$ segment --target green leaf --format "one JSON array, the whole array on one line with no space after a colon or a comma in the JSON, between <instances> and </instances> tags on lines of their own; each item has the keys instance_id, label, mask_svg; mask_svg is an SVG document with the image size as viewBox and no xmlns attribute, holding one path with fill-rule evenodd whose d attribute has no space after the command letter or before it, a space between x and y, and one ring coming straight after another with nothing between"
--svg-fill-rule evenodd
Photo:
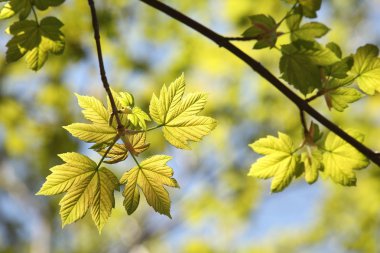
<instances>
[{"instance_id":1,"label":"green leaf","mask_svg":"<svg viewBox=\"0 0 380 253\"><path fill-rule=\"evenodd\" d=\"M321 74L319 66L327 66L339 61L339 59L333 52L328 49L323 47L316 42L302 41L297 41L290 44L284 45L281 47L282 55L280 62L280 70L282 74L282 78L287 81L304 94L307 94L311 92L315 89L321 89Z\"/></svg>"},{"instance_id":2,"label":"green leaf","mask_svg":"<svg viewBox=\"0 0 380 253\"><path fill-rule=\"evenodd\" d=\"M376 45L366 44L366 45L358 48L354 56L354 64L349 74L350 77L356 77L356 80L361 90L367 94L372 95L376 92L380 92L380 58L378 57L379 51Z\"/></svg>"},{"instance_id":3,"label":"green leaf","mask_svg":"<svg viewBox=\"0 0 380 253\"><path fill-rule=\"evenodd\" d=\"M294 31L299 29L300 24L302 20L302 15L301 13L297 11L297 8L294 13L291 14L293 15L288 16L285 21L286 21L287 26L292 34L293 30Z\"/></svg>"},{"instance_id":4,"label":"green leaf","mask_svg":"<svg viewBox=\"0 0 380 253\"><path fill-rule=\"evenodd\" d=\"M369 162L367 158L353 147L342 139L334 134L330 132L327 136L324 145L323 162L324 170L325 174L331 178L335 182L347 186L352 186L356 185L356 176L354 170L362 169L368 166ZM361 142L364 140L364 137L365 136L354 130L347 130L346 132L350 135L356 139Z\"/></svg>"},{"instance_id":5,"label":"green leaf","mask_svg":"<svg viewBox=\"0 0 380 253\"><path fill-rule=\"evenodd\" d=\"M105 168L97 169L97 164L86 156L76 153L64 153L59 156L66 163L61 165L56 166L51 169L52 173L48 176L46 181L37 194L38 195L52 195L67 192L60 202L61 209L60 212L62 220L62 226L72 223L85 216L89 208L91 208L92 217L100 232L110 215L115 202L114 197L114 192L119 186L118 180L112 172Z\"/></svg>"},{"instance_id":6,"label":"green leaf","mask_svg":"<svg viewBox=\"0 0 380 253\"><path fill-rule=\"evenodd\" d=\"M353 64L353 57L346 57L340 60L340 61L333 64L325 67L326 76L329 76L340 79L346 78L348 75L348 71L352 68Z\"/></svg>"},{"instance_id":7,"label":"green leaf","mask_svg":"<svg viewBox=\"0 0 380 253\"><path fill-rule=\"evenodd\" d=\"M166 215L171 218L170 213L170 199L167 190L163 187L164 185L178 188L179 186L176 180L172 178L173 174L173 170L165 164L172 158L169 156L157 155L149 158L140 163L140 166L133 167L129 172L124 173L120 181L121 184L126 184L123 195L125 197L124 204L128 214L132 214L136 209L139 203L140 196L139 189L141 189L144 194L149 205L153 207L155 211Z\"/></svg>"},{"instance_id":8,"label":"green leaf","mask_svg":"<svg viewBox=\"0 0 380 253\"><path fill-rule=\"evenodd\" d=\"M38 25L35 21L25 20L16 22L9 27L9 33L14 36L6 45L7 47L6 58L8 62L12 62L16 61L26 54L26 63L28 67L36 71L40 69L46 61L49 53L56 54L61 54L63 51L65 46L64 37L60 29L63 25L59 20L54 17L45 17Z\"/></svg>"},{"instance_id":9,"label":"green leaf","mask_svg":"<svg viewBox=\"0 0 380 253\"><path fill-rule=\"evenodd\" d=\"M112 141L117 135L117 132L113 127L106 125L90 124L80 123L75 123L62 127L64 128L75 137L81 140L86 142L97 143L108 143Z\"/></svg>"},{"instance_id":10,"label":"green leaf","mask_svg":"<svg viewBox=\"0 0 380 253\"><path fill-rule=\"evenodd\" d=\"M301 161L303 162L305 174L305 179L307 183L312 184L318 179L318 172L321 168L322 162L321 164L322 158L322 153L317 149L313 149L311 152L307 153L306 152L301 154Z\"/></svg>"},{"instance_id":11,"label":"green leaf","mask_svg":"<svg viewBox=\"0 0 380 253\"><path fill-rule=\"evenodd\" d=\"M295 150L296 150L291 139L288 135L278 132L279 138L268 136L265 138L261 138L249 146L256 152L265 156L257 160L252 166L248 175L251 176L263 179L267 179L273 177L271 188L271 192L280 192L289 185L296 173L297 166L299 162L298 156L294 154Z\"/></svg>"},{"instance_id":12,"label":"green leaf","mask_svg":"<svg viewBox=\"0 0 380 253\"><path fill-rule=\"evenodd\" d=\"M186 149L190 149L188 142L191 141L199 141L216 127L216 121L210 117L198 116L197 114L204 109L207 98L206 94L202 93L193 93L183 98L185 87L184 75L182 75L169 86L168 88L164 85L161 90L159 98L154 94L153 95L150 104L150 114L153 120L163 127L164 136L169 143L178 148Z\"/></svg>"},{"instance_id":13,"label":"green leaf","mask_svg":"<svg viewBox=\"0 0 380 253\"><path fill-rule=\"evenodd\" d=\"M115 101L116 107L119 110L124 108L126 92L116 92L111 89L111 92ZM123 113L118 113L119 117L123 126L128 126L129 122L128 117L128 115ZM108 95L107 98L107 110L110 116L112 113L112 107ZM116 130L117 128L117 123L115 119L115 117L113 117L112 125Z\"/></svg>"},{"instance_id":14,"label":"green leaf","mask_svg":"<svg viewBox=\"0 0 380 253\"><path fill-rule=\"evenodd\" d=\"M346 108L347 108L349 103L352 103L359 100L364 95L354 88L345 87L341 87L336 89L335 89L325 94L326 100L331 102L328 104L329 108L329 109L333 108L338 111L341 112Z\"/></svg>"},{"instance_id":15,"label":"green leaf","mask_svg":"<svg viewBox=\"0 0 380 253\"><path fill-rule=\"evenodd\" d=\"M257 43L254 45L254 49L259 49L267 47L274 47L276 43L277 39L277 35L276 28L277 30L277 25L275 21L271 16L268 16L262 14L254 15L249 17L252 26L248 28L242 35L244 37L251 37L257 39Z\"/></svg>"},{"instance_id":16,"label":"green leaf","mask_svg":"<svg viewBox=\"0 0 380 253\"><path fill-rule=\"evenodd\" d=\"M292 40L295 41L299 39L304 40L309 40L313 41L316 38L320 38L326 34L327 34L330 29L325 25L321 23L317 22L311 22L309 23L303 24L302 26L297 29L292 30L291 37L292 35Z\"/></svg>"},{"instance_id":17,"label":"green leaf","mask_svg":"<svg viewBox=\"0 0 380 253\"><path fill-rule=\"evenodd\" d=\"M33 4L40 10L45 10L50 7L55 7L60 5L66 0L33 0Z\"/></svg>"},{"instance_id":18,"label":"green leaf","mask_svg":"<svg viewBox=\"0 0 380 253\"><path fill-rule=\"evenodd\" d=\"M108 120L110 116L109 114L101 102L97 99L93 97L86 96L82 96L77 94L75 94L78 100L78 103L81 108L83 108L82 112L85 118L91 121L96 124L103 125L107 125L108 127Z\"/></svg>"},{"instance_id":19,"label":"green leaf","mask_svg":"<svg viewBox=\"0 0 380 253\"><path fill-rule=\"evenodd\" d=\"M322 1L323 0L299 0L298 2L302 7L303 15L310 18L314 18L318 16L317 15L316 12L320 9Z\"/></svg>"},{"instance_id":20,"label":"green leaf","mask_svg":"<svg viewBox=\"0 0 380 253\"><path fill-rule=\"evenodd\" d=\"M338 58L342 58L342 52L339 45L333 42L330 42L326 44L326 47L330 49Z\"/></svg>"},{"instance_id":21,"label":"green leaf","mask_svg":"<svg viewBox=\"0 0 380 253\"><path fill-rule=\"evenodd\" d=\"M19 18L20 20L24 20L30 14L31 10L31 1L29 0L10 0L1 8L0 13L0 19L6 19L11 17L18 13L19 13Z\"/></svg>"}]
</instances>

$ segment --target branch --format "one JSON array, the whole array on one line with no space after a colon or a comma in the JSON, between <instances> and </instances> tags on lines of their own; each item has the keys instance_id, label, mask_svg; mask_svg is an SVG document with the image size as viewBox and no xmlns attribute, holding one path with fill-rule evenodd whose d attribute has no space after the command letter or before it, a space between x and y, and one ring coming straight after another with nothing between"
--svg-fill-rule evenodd
<instances>
[{"instance_id":1,"label":"branch","mask_svg":"<svg viewBox=\"0 0 380 253\"><path fill-rule=\"evenodd\" d=\"M373 151L358 141L322 115L296 94L264 67L258 62L228 41L227 39L201 24L167 5L157 0L139 0L154 8L191 28L216 43L219 47L223 47L248 65L256 72L269 82L296 105L301 111L304 111L331 131L354 147L360 152L377 165L380 166L380 157Z\"/></svg>"},{"instance_id":2,"label":"branch","mask_svg":"<svg viewBox=\"0 0 380 253\"><path fill-rule=\"evenodd\" d=\"M121 122L120 118L118 114L118 110L115 103L107 78L103 60L101 45L100 40L99 25L96 12L95 5L93 0L88 0L88 3L90 7L91 11L92 20L92 24L94 32L94 37L96 44L97 53L100 73L101 81L102 79L103 86L107 93L109 98L112 109L112 112L116 119L117 125L117 127L119 134L124 132L124 128Z\"/></svg>"}]
</instances>

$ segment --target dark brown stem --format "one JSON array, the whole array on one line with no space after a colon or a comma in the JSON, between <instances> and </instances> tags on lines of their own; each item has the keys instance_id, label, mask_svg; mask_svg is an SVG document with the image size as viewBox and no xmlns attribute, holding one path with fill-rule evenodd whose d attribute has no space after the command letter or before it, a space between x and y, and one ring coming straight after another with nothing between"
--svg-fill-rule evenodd
<instances>
[{"instance_id":1,"label":"dark brown stem","mask_svg":"<svg viewBox=\"0 0 380 253\"><path fill-rule=\"evenodd\" d=\"M258 62L228 41L227 39L180 12L161 2L156 0L139 0L180 22L200 33L214 42L220 47L223 47L248 65L256 72L269 82L296 105L301 110L306 112L315 119L331 131L347 142L373 162L379 166L380 166L380 157L373 151L358 141L322 115L296 94L264 67Z\"/></svg>"},{"instance_id":2,"label":"dark brown stem","mask_svg":"<svg viewBox=\"0 0 380 253\"><path fill-rule=\"evenodd\" d=\"M225 37L226 40L233 41L249 41L258 39L258 37L256 36L252 36L254 37Z\"/></svg>"},{"instance_id":3,"label":"dark brown stem","mask_svg":"<svg viewBox=\"0 0 380 253\"><path fill-rule=\"evenodd\" d=\"M91 11L92 20L92 24L94 32L94 37L96 44L97 53L99 66L100 74L104 89L105 89L109 98L112 109L113 114L116 118L117 126L119 134L123 131L124 131L124 128L121 122L120 118L118 114L118 110L108 82L104 65L100 40L99 25L97 17L95 5L93 0L88 0L88 3L90 7Z\"/></svg>"},{"instance_id":4,"label":"dark brown stem","mask_svg":"<svg viewBox=\"0 0 380 253\"><path fill-rule=\"evenodd\" d=\"M300 110L300 118L301 122L304 132L304 136L307 136L309 132L308 129L306 122L305 115L303 110Z\"/></svg>"}]
</instances>

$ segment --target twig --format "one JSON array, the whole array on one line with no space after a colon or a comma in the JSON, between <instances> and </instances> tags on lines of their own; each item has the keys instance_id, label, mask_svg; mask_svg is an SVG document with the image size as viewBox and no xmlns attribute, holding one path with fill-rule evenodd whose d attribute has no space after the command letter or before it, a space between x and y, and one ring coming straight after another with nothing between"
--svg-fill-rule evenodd
<instances>
[{"instance_id":1,"label":"twig","mask_svg":"<svg viewBox=\"0 0 380 253\"><path fill-rule=\"evenodd\" d=\"M117 128L120 135L124 132L124 128L121 122L120 118L118 114L118 110L115 103L107 78L103 60L101 45L100 40L99 25L97 17L95 5L93 0L88 0L88 3L90 7L91 11L92 20L92 24L94 32L94 37L96 44L98 60L101 79L103 84L103 86L106 91L109 98L112 109L112 112L115 116L117 124Z\"/></svg>"},{"instance_id":2,"label":"twig","mask_svg":"<svg viewBox=\"0 0 380 253\"><path fill-rule=\"evenodd\" d=\"M227 39L201 24L167 5L157 0L139 0L142 2L154 8L193 29L211 40L221 47L223 47L248 65L256 72L269 82L296 105L301 110L306 112L315 119L331 131L347 142L373 162L379 166L380 166L380 157L373 151L358 141L322 115L296 94L258 62L228 41Z\"/></svg>"}]
</instances>

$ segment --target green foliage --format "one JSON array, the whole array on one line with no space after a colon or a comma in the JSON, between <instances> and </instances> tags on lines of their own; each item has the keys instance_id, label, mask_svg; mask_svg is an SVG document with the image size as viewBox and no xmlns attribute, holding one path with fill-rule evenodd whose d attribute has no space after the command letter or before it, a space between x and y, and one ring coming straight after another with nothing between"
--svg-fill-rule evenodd
<instances>
[{"instance_id":1,"label":"green foliage","mask_svg":"<svg viewBox=\"0 0 380 253\"><path fill-rule=\"evenodd\" d=\"M251 27L248 28L242 35L243 37L252 38L256 39L257 41L253 48L256 49L260 49L268 47L274 47L276 43L277 39L277 25L275 20L270 16L266 16L262 14L258 15L250 16L249 19L251 23Z\"/></svg>"},{"instance_id":2,"label":"green foliage","mask_svg":"<svg viewBox=\"0 0 380 253\"><path fill-rule=\"evenodd\" d=\"M110 105L107 110L100 101L93 97L76 95L84 117L93 123L74 123L63 128L82 141L94 143L91 148L99 153L102 157L98 164L87 157L77 153L67 153L59 155L65 163L51 168L52 172L37 194L42 195L52 195L67 192L60 202L61 210L62 225L64 226L84 217L90 208L93 219L100 232L109 217L114 206L114 191L119 189L119 181L109 169L100 166L104 162L110 164L118 163L131 156L136 163L135 167L124 173L120 180L120 184L125 185L123 193L125 207L128 214L132 214L138 206L140 199L139 188L143 192L149 205L156 211L170 217L170 201L169 194L163 186L179 187L177 182L173 177L173 169L165 164L172 158L170 156L160 155L153 156L139 163L136 157L149 148L149 143L146 143L146 132L163 127L165 138L179 148L186 147L188 141L198 141L215 127L216 121L212 118L196 115L203 110L207 97L202 93L189 94L186 98L182 99L185 87L184 74L167 88L163 85L159 99L154 95L150 105L151 117L160 124L148 129L144 121L150 121L150 117L140 108L135 106L133 96L126 92L112 92L118 109L117 115L113 115ZM118 128L111 116L119 117L123 123L122 130Z\"/></svg>"}]
</instances>

